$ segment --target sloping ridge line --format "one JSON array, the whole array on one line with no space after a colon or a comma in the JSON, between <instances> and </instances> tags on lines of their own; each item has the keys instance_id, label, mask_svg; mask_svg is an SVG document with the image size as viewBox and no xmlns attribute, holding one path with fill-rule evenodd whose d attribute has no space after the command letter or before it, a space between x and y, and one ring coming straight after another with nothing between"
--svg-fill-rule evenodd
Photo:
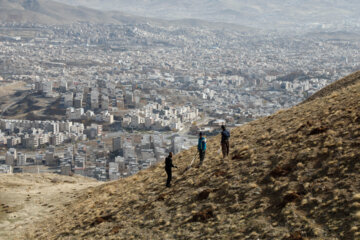
<instances>
[{"instance_id":1,"label":"sloping ridge line","mask_svg":"<svg viewBox=\"0 0 360 240\"><path fill-rule=\"evenodd\" d=\"M230 144L230 157L223 162L218 151L220 147L220 136L209 138L204 164L199 167L193 166L181 176L181 170L186 168L192 160L197 147L175 155L173 163L179 167L179 171L175 170L172 188L165 188L166 176L163 163L159 164L128 178L104 184L95 188L85 190L81 196L69 205L60 209L42 223L36 223L33 230L26 232L26 239L279 239L284 240L317 239L357 239L360 235L360 98L360 74L357 72L333 84L314 97L314 99L287 110L282 110L271 116L259 119L232 130Z\"/></svg>"},{"instance_id":2,"label":"sloping ridge line","mask_svg":"<svg viewBox=\"0 0 360 240\"><path fill-rule=\"evenodd\" d=\"M314 94L301 103L301 104L309 102L314 100L318 98L324 97L330 94L335 91L345 88L356 83L360 81L360 71L358 71L354 73L341 79L325 87Z\"/></svg>"}]
</instances>

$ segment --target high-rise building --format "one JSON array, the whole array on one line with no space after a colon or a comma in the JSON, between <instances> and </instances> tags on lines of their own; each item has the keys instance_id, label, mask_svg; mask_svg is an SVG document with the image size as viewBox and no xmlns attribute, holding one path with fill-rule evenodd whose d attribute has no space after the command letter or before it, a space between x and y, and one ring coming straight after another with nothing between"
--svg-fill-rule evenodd
<instances>
[{"instance_id":1,"label":"high-rise building","mask_svg":"<svg viewBox=\"0 0 360 240\"><path fill-rule=\"evenodd\" d=\"M113 138L112 141L112 150L114 151L118 151L122 149L122 144L121 137L115 137L117 138Z\"/></svg>"},{"instance_id":2,"label":"high-rise building","mask_svg":"<svg viewBox=\"0 0 360 240\"><path fill-rule=\"evenodd\" d=\"M54 151L54 147L52 147L50 146L46 152L45 157L46 165L53 167L57 167L58 165L57 161L55 157Z\"/></svg>"},{"instance_id":3,"label":"high-rise building","mask_svg":"<svg viewBox=\"0 0 360 240\"><path fill-rule=\"evenodd\" d=\"M26 165L26 154L24 154L20 152L17 154L17 164L18 166L22 166Z\"/></svg>"}]
</instances>

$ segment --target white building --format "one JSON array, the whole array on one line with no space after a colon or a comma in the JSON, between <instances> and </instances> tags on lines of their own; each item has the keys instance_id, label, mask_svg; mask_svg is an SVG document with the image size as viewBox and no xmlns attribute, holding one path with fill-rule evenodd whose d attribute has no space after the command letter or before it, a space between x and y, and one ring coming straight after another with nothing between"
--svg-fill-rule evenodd
<instances>
[{"instance_id":1,"label":"white building","mask_svg":"<svg viewBox=\"0 0 360 240\"><path fill-rule=\"evenodd\" d=\"M16 163L17 157L17 153L16 149L12 148L10 148L7 152L5 157L5 161L7 165L12 166L14 166Z\"/></svg>"},{"instance_id":2,"label":"white building","mask_svg":"<svg viewBox=\"0 0 360 240\"><path fill-rule=\"evenodd\" d=\"M13 172L13 167L9 165L0 165L0 174L9 174Z\"/></svg>"},{"instance_id":3,"label":"white building","mask_svg":"<svg viewBox=\"0 0 360 240\"><path fill-rule=\"evenodd\" d=\"M119 170L119 164L116 162L110 162L109 165L109 178L112 182L112 180L116 180L120 178L121 176Z\"/></svg>"},{"instance_id":4,"label":"white building","mask_svg":"<svg viewBox=\"0 0 360 240\"><path fill-rule=\"evenodd\" d=\"M17 164L18 166L22 166L26 165L26 154L24 154L19 152L17 156Z\"/></svg>"}]
</instances>

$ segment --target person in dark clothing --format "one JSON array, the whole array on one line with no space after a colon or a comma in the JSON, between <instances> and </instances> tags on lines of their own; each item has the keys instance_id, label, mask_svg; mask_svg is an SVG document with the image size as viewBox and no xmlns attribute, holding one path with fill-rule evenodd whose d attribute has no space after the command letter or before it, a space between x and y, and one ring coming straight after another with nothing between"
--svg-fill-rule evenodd
<instances>
[{"instance_id":1,"label":"person in dark clothing","mask_svg":"<svg viewBox=\"0 0 360 240\"><path fill-rule=\"evenodd\" d=\"M200 165L202 164L205 157L206 145L206 139L207 138L203 137L203 135L201 131L199 134L198 146L198 150L200 159Z\"/></svg>"},{"instance_id":2,"label":"person in dark clothing","mask_svg":"<svg viewBox=\"0 0 360 240\"><path fill-rule=\"evenodd\" d=\"M176 166L172 164L172 155L173 155L171 151L168 156L167 158L166 156L165 163L165 170L167 174L167 178L166 187L170 187L171 185L170 183L172 179L172 169L173 167L177 168Z\"/></svg>"},{"instance_id":3,"label":"person in dark clothing","mask_svg":"<svg viewBox=\"0 0 360 240\"><path fill-rule=\"evenodd\" d=\"M222 128L221 137L221 144L223 156L223 160L224 159L229 155L229 144L230 132L227 130L226 129L224 125L222 125L221 128Z\"/></svg>"}]
</instances>

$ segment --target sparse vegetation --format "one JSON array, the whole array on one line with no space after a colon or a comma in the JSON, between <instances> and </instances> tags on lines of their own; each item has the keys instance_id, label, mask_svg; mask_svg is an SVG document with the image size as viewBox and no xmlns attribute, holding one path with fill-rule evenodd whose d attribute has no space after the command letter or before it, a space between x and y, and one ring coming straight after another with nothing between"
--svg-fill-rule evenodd
<instances>
[{"instance_id":1,"label":"sparse vegetation","mask_svg":"<svg viewBox=\"0 0 360 240\"><path fill-rule=\"evenodd\" d=\"M0 239L30 239L34 237L29 233L25 233L25 237L19 237L26 227L35 221L39 221L52 214L55 209L64 204L67 204L77 196L79 190L80 190L101 184L94 180L77 176L69 177L51 174L15 174L13 175L2 175L0 183Z\"/></svg>"},{"instance_id":2,"label":"sparse vegetation","mask_svg":"<svg viewBox=\"0 0 360 240\"><path fill-rule=\"evenodd\" d=\"M172 188L165 188L166 175L162 165L143 171L136 175L126 179L105 184L94 189L85 190L79 198L71 204L58 210L51 216L27 234L34 239L222 239L353 239L359 238L360 184L359 165L360 151L360 77L357 77L351 86L340 87L298 106L252 122L232 131L231 146L231 157L223 163L217 151L220 146L218 137L211 138L208 142L207 158L200 168L194 167L181 174L191 161L195 148L175 155L174 162L180 169L174 172L174 179Z\"/></svg>"}]
</instances>

